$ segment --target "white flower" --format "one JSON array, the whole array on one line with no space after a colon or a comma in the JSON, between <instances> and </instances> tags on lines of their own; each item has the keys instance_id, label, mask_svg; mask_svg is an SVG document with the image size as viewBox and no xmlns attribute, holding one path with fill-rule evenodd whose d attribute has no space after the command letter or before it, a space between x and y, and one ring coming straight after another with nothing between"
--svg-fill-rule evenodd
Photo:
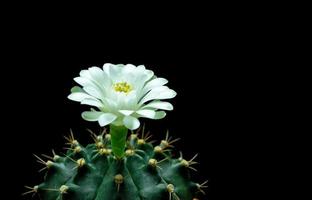
<instances>
[{"instance_id":1,"label":"white flower","mask_svg":"<svg viewBox=\"0 0 312 200\"><path fill-rule=\"evenodd\" d=\"M163 110L172 110L173 108L172 104L159 100L169 99L176 96L176 92L164 85L168 82L166 79L155 77L153 71L145 69L144 65L136 66L130 64L124 65L120 64L118 65L108 64L104 64L103 69L96 67L92 67L87 70L82 70L79 77L74 78L75 81L83 87L76 86L72 88L71 93L68 97L70 100L81 102L81 104L89 105L97 108L97 110L92 108L91 111L86 111L82 113L83 120L92 121L98 121L101 126L105 126L109 124L113 124L119 126L123 125L132 130L137 129L140 125L138 118L143 117L153 119L159 119L164 118L166 114Z\"/></svg>"}]
</instances>

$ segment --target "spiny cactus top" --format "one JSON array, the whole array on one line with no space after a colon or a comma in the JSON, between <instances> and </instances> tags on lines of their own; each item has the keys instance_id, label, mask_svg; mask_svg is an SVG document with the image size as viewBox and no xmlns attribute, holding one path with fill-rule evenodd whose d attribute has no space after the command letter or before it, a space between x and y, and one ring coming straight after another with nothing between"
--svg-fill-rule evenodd
<instances>
[{"instance_id":1,"label":"spiny cactus top","mask_svg":"<svg viewBox=\"0 0 312 200\"><path fill-rule=\"evenodd\" d=\"M107 133L103 133L98 135L92 133L94 142L84 147L72 134L67 138L69 147L65 155L56 154L53 150L52 156L46 155L42 155L49 161L44 161L42 157L36 156L39 162L45 166L42 170L47 170L44 182L32 187L28 187L29 191L24 194L32 194L44 200L197 200L206 186L206 182L201 183L197 183L191 180L190 170L197 170L194 168L196 155L192 158L187 160L180 153L180 157L174 158L170 155L174 144L178 139L173 139L167 134L166 138L160 142L157 146L153 146L149 140L151 136L144 132L144 130L128 136L126 146L125 157L117 160L111 150L111 135Z\"/></svg>"},{"instance_id":2,"label":"spiny cactus top","mask_svg":"<svg viewBox=\"0 0 312 200\"><path fill-rule=\"evenodd\" d=\"M104 64L103 69L96 67L92 67L87 70L82 70L80 73L80 77L76 77L74 80L83 87L81 88L77 86L72 89L72 93L68 97L69 99L80 102L97 108L97 110L93 109L82 113L82 117L88 121L98 121L101 126L105 126L111 124L118 126L124 126L132 130L137 129L140 125L138 118L143 117L143 118L158 119L165 117L166 113L158 110L171 110L174 108L170 103L161 101L159 100L172 98L176 96L176 92L164 85L169 81L163 78L157 78L151 70L147 70L143 65L138 66L130 65L132 64L122 65Z\"/></svg>"}]
</instances>

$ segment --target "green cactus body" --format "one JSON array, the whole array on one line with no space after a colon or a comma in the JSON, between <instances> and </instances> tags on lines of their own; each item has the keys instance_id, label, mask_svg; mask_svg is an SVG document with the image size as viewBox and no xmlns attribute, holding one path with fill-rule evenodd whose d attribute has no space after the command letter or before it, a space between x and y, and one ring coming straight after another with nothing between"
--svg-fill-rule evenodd
<instances>
[{"instance_id":1,"label":"green cactus body","mask_svg":"<svg viewBox=\"0 0 312 200\"><path fill-rule=\"evenodd\" d=\"M191 165L195 163L193 160L187 161L182 158L172 158L170 148L173 141L163 140L160 145L155 147L150 143L146 141L146 137L140 139L137 134L132 134L127 141L125 156L121 159L115 157L112 152L111 147L110 134L97 136L93 134L95 142L84 147L75 140L73 136L67 138L71 147L64 156L55 155L51 160L46 162L40 159L40 162L44 162L47 171L44 178L44 182L32 188L28 193L33 192L39 196L44 200L160 200L164 199L181 200L192 200L196 198L205 186L195 183L190 180L190 169L194 169Z\"/></svg>"}]
</instances>

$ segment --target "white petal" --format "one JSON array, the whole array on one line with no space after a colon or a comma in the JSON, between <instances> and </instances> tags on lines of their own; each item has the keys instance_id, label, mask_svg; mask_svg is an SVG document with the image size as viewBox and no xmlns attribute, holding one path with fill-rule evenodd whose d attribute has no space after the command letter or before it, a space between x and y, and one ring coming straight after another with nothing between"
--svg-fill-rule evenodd
<instances>
[{"instance_id":1,"label":"white petal","mask_svg":"<svg viewBox=\"0 0 312 200\"><path fill-rule=\"evenodd\" d=\"M154 101L142 107L143 108L151 108L158 109L169 110L173 110L173 107L171 103L167 102L158 101Z\"/></svg>"},{"instance_id":2,"label":"white petal","mask_svg":"<svg viewBox=\"0 0 312 200\"><path fill-rule=\"evenodd\" d=\"M102 70L98 67L91 67L90 69L89 67L89 72L92 78L100 87L100 88L104 87L108 87L110 83L110 80Z\"/></svg>"},{"instance_id":3,"label":"white petal","mask_svg":"<svg viewBox=\"0 0 312 200\"><path fill-rule=\"evenodd\" d=\"M168 99L172 98L176 96L176 92L174 90L167 88L169 87L164 86L160 86L160 87L155 88L150 91L140 102L140 104L142 104L148 101L155 99Z\"/></svg>"},{"instance_id":4,"label":"white petal","mask_svg":"<svg viewBox=\"0 0 312 200\"><path fill-rule=\"evenodd\" d=\"M154 76L154 72L151 70L145 70L146 78L144 81L148 81L149 80Z\"/></svg>"},{"instance_id":5,"label":"white petal","mask_svg":"<svg viewBox=\"0 0 312 200\"><path fill-rule=\"evenodd\" d=\"M167 82L168 84L168 80L163 78L156 78L152 80L147 83L144 88L142 92L142 95L146 94L149 91L154 88L165 85Z\"/></svg>"},{"instance_id":6,"label":"white petal","mask_svg":"<svg viewBox=\"0 0 312 200\"><path fill-rule=\"evenodd\" d=\"M82 77L78 77L74 78L75 83L76 82L82 86L88 85L92 85L92 81L90 79Z\"/></svg>"},{"instance_id":7,"label":"white petal","mask_svg":"<svg viewBox=\"0 0 312 200\"><path fill-rule=\"evenodd\" d=\"M111 110L115 110L117 107L117 103L116 102L111 100L112 99L105 98L102 100L105 105L107 105L108 109Z\"/></svg>"},{"instance_id":8,"label":"white petal","mask_svg":"<svg viewBox=\"0 0 312 200\"><path fill-rule=\"evenodd\" d=\"M125 96L124 100L125 104L129 110L129 108L134 108L137 104L138 102L136 93L134 92L135 91L131 92Z\"/></svg>"},{"instance_id":9,"label":"white petal","mask_svg":"<svg viewBox=\"0 0 312 200\"><path fill-rule=\"evenodd\" d=\"M100 108L104 106L99 100L95 99L85 99L81 101L81 104L86 105L94 106Z\"/></svg>"},{"instance_id":10,"label":"white petal","mask_svg":"<svg viewBox=\"0 0 312 200\"><path fill-rule=\"evenodd\" d=\"M113 82L117 82L122 80L120 79L124 77L120 76L122 75L121 70L122 72L122 67L119 65L111 65L109 68L109 76Z\"/></svg>"},{"instance_id":11,"label":"white petal","mask_svg":"<svg viewBox=\"0 0 312 200\"><path fill-rule=\"evenodd\" d=\"M113 66L118 66L123 67L124 65L123 64L119 64L115 65L110 63L105 63L103 66L103 70L105 73L105 74L109 76L110 74L110 68Z\"/></svg>"},{"instance_id":12,"label":"white petal","mask_svg":"<svg viewBox=\"0 0 312 200\"><path fill-rule=\"evenodd\" d=\"M156 114L157 113L153 110L143 109L145 110L140 110L135 112L140 115L142 117L153 119L154 119L154 118Z\"/></svg>"},{"instance_id":13,"label":"white petal","mask_svg":"<svg viewBox=\"0 0 312 200\"><path fill-rule=\"evenodd\" d=\"M134 111L130 110L119 110L120 113L127 116L132 114Z\"/></svg>"},{"instance_id":14,"label":"white petal","mask_svg":"<svg viewBox=\"0 0 312 200\"><path fill-rule=\"evenodd\" d=\"M82 113L82 118L86 120L87 121L98 121L99 117L103 114L103 112L93 111L86 111Z\"/></svg>"},{"instance_id":15,"label":"white petal","mask_svg":"<svg viewBox=\"0 0 312 200\"><path fill-rule=\"evenodd\" d=\"M85 91L92 96L93 96L99 99L103 99L104 97L103 93L101 92L103 91L99 91L101 90L97 88L99 87L86 86L84 87L83 88L84 92Z\"/></svg>"},{"instance_id":16,"label":"white petal","mask_svg":"<svg viewBox=\"0 0 312 200\"><path fill-rule=\"evenodd\" d=\"M78 101L79 102L87 98L94 99L95 99L95 98L85 93L81 92L73 92L75 93L71 93L68 97L68 99L75 101Z\"/></svg>"},{"instance_id":17,"label":"white petal","mask_svg":"<svg viewBox=\"0 0 312 200\"><path fill-rule=\"evenodd\" d=\"M103 70L108 76L109 74L109 69L112 64L110 63L105 63L103 66Z\"/></svg>"},{"instance_id":18,"label":"white petal","mask_svg":"<svg viewBox=\"0 0 312 200\"><path fill-rule=\"evenodd\" d=\"M117 116L111 113L103 113L98 119L98 121L100 125L101 126L105 126L113 122L117 117Z\"/></svg>"},{"instance_id":19,"label":"white petal","mask_svg":"<svg viewBox=\"0 0 312 200\"><path fill-rule=\"evenodd\" d=\"M128 129L133 130L137 129L140 125L140 123L138 119L134 117L130 116L125 116L123 120L124 125L125 125Z\"/></svg>"},{"instance_id":20,"label":"white petal","mask_svg":"<svg viewBox=\"0 0 312 200\"><path fill-rule=\"evenodd\" d=\"M149 80L154 76L154 72L150 70L146 70L144 66L142 65L139 66L133 71L136 76L137 77L140 79L137 79L144 83Z\"/></svg>"},{"instance_id":21,"label":"white petal","mask_svg":"<svg viewBox=\"0 0 312 200\"><path fill-rule=\"evenodd\" d=\"M135 66L131 64L126 64L126 65L122 67L122 72L125 73L131 73L135 71L136 70L136 66Z\"/></svg>"},{"instance_id":22,"label":"white petal","mask_svg":"<svg viewBox=\"0 0 312 200\"><path fill-rule=\"evenodd\" d=\"M79 75L82 77L89 79L91 78L91 76L88 70L81 70Z\"/></svg>"},{"instance_id":23,"label":"white petal","mask_svg":"<svg viewBox=\"0 0 312 200\"><path fill-rule=\"evenodd\" d=\"M144 65L139 65L138 64L137 69L141 70L145 70L146 69Z\"/></svg>"},{"instance_id":24,"label":"white petal","mask_svg":"<svg viewBox=\"0 0 312 200\"><path fill-rule=\"evenodd\" d=\"M156 112L154 119L161 119L165 117L166 116L166 112L162 111L158 111L160 112Z\"/></svg>"}]
</instances>

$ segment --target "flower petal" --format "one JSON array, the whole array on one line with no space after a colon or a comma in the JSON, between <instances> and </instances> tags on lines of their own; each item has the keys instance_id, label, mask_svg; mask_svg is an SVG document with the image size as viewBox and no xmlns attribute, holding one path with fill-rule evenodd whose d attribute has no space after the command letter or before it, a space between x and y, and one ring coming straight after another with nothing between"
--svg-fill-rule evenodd
<instances>
[{"instance_id":1,"label":"flower petal","mask_svg":"<svg viewBox=\"0 0 312 200\"><path fill-rule=\"evenodd\" d=\"M116 102L108 98L105 98L101 100L103 101L101 102L105 103L103 104L107 106L109 110L116 110L118 105L117 104Z\"/></svg>"},{"instance_id":2,"label":"flower petal","mask_svg":"<svg viewBox=\"0 0 312 200\"><path fill-rule=\"evenodd\" d=\"M103 113L98 119L98 121L100 125L101 126L105 126L113 122L117 117L117 116L111 113Z\"/></svg>"},{"instance_id":3,"label":"flower petal","mask_svg":"<svg viewBox=\"0 0 312 200\"><path fill-rule=\"evenodd\" d=\"M130 110L119 110L120 113L127 116L132 114L134 111Z\"/></svg>"},{"instance_id":4,"label":"flower petal","mask_svg":"<svg viewBox=\"0 0 312 200\"><path fill-rule=\"evenodd\" d=\"M141 71L142 69L144 74L145 75L143 79L142 77L142 80L144 83L149 80L154 76L154 72L150 70L145 70L144 68L144 71L142 67Z\"/></svg>"},{"instance_id":5,"label":"flower petal","mask_svg":"<svg viewBox=\"0 0 312 200\"><path fill-rule=\"evenodd\" d=\"M94 106L100 108L104 106L99 100L95 99L85 99L81 101L81 104L86 105Z\"/></svg>"},{"instance_id":6,"label":"flower petal","mask_svg":"<svg viewBox=\"0 0 312 200\"><path fill-rule=\"evenodd\" d=\"M117 82L121 81L122 77L123 79L122 74L122 68L124 68L120 65L110 65L109 68L109 76L113 82Z\"/></svg>"},{"instance_id":7,"label":"flower petal","mask_svg":"<svg viewBox=\"0 0 312 200\"><path fill-rule=\"evenodd\" d=\"M169 110L173 110L173 105L171 103L167 102L158 101L154 101L150 103L149 103L141 108L152 108L156 109Z\"/></svg>"},{"instance_id":8,"label":"flower petal","mask_svg":"<svg viewBox=\"0 0 312 200\"><path fill-rule=\"evenodd\" d=\"M156 78L152 80L147 83L143 89L142 94L143 95L145 94L152 89L156 87L162 86L166 84L167 82L168 84L168 80L163 78Z\"/></svg>"},{"instance_id":9,"label":"flower petal","mask_svg":"<svg viewBox=\"0 0 312 200\"><path fill-rule=\"evenodd\" d=\"M153 110L143 109L135 112L140 115L142 117L153 119L154 119L156 112Z\"/></svg>"},{"instance_id":10,"label":"flower petal","mask_svg":"<svg viewBox=\"0 0 312 200\"><path fill-rule=\"evenodd\" d=\"M124 100L125 105L126 105L128 110L133 110L128 108L132 108L136 107L137 103L138 103L137 96L135 92L131 92L123 98Z\"/></svg>"},{"instance_id":11,"label":"flower petal","mask_svg":"<svg viewBox=\"0 0 312 200\"><path fill-rule=\"evenodd\" d=\"M91 76L88 70L81 70L79 74L80 76L85 78L90 79L91 77Z\"/></svg>"},{"instance_id":12,"label":"flower petal","mask_svg":"<svg viewBox=\"0 0 312 200\"><path fill-rule=\"evenodd\" d=\"M105 63L103 66L103 70L108 76L109 74L109 69L112 64L110 63Z\"/></svg>"},{"instance_id":13,"label":"flower petal","mask_svg":"<svg viewBox=\"0 0 312 200\"><path fill-rule=\"evenodd\" d=\"M98 121L99 117L103 114L103 112L93 111L86 111L82 113L82 118L87 121Z\"/></svg>"},{"instance_id":14,"label":"flower petal","mask_svg":"<svg viewBox=\"0 0 312 200\"><path fill-rule=\"evenodd\" d=\"M163 86L161 86L153 89L148 93L147 93L145 97L144 96L140 102L140 104L142 104L148 101L155 99L168 99L172 98L176 96L176 92L174 90L167 88L169 87Z\"/></svg>"},{"instance_id":15,"label":"flower petal","mask_svg":"<svg viewBox=\"0 0 312 200\"><path fill-rule=\"evenodd\" d=\"M165 117L166 116L166 112L162 111L158 111L160 112L156 112L154 119L161 119Z\"/></svg>"},{"instance_id":16,"label":"flower petal","mask_svg":"<svg viewBox=\"0 0 312 200\"><path fill-rule=\"evenodd\" d=\"M105 97L101 90L96 87L88 86L84 86L86 87L83 87L84 92L85 91L92 96L93 96L99 99L103 99Z\"/></svg>"},{"instance_id":17,"label":"flower petal","mask_svg":"<svg viewBox=\"0 0 312 200\"><path fill-rule=\"evenodd\" d=\"M78 84L82 86L91 85L93 84L91 80L87 78L83 77L77 77L73 79L75 80L74 81L78 83Z\"/></svg>"},{"instance_id":18,"label":"flower petal","mask_svg":"<svg viewBox=\"0 0 312 200\"><path fill-rule=\"evenodd\" d=\"M124 125L128 128L128 129L133 130L137 129L140 125L140 123L138 119L132 116L125 116L123 120Z\"/></svg>"},{"instance_id":19,"label":"flower petal","mask_svg":"<svg viewBox=\"0 0 312 200\"><path fill-rule=\"evenodd\" d=\"M95 98L83 92L73 92L75 93L71 93L68 97L68 99L75 101L78 101L79 102L87 98L94 99L95 99Z\"/></svg>"},{"instance_id":20,"label":"flower petal","mask_svg":"<svg viewBox=\"0 0 312 200\"><path fill-rule=\"evenodd\" d=\"M139 65L138 64L137 69L142 70L146 70L145 66L143 65Z\"/></svg>"},{"instance_id":21,"label":"flower petal","mask_svg":"<svg viewBox=\"0 0 312 200\"><path fill-rule=\"evenodd\" d=\"M104 71L106 75L110 77L110 68L113 66L118 66L123 67L124 65L123 64L119 64L115 65L110 63L105 63L103 66L103 71Z\"/></svg>"},{"instance_id":22,"label":"flower petal","mask_svg":"<svg viewBox=\"0 0 312 200\"><path fill-rule=\"evenodd\" d=\"M109 86L110 82L110 80L104 72L98 67L91 67L90 69L89 67L89 72L92 78L100 87L104 87L107 88Z\"/></svg>"},{"instance_id":23,"label":"flower petal","mask_svg":"<svg viewBox=\"0 0 312 200\"><path fill-rule=\"evenodd\" d=\"M122 73L126 74L134 72L137 68L133 65L131 64L126 64L126 65L122 67Z\"/></svg>"}]
</instances>

